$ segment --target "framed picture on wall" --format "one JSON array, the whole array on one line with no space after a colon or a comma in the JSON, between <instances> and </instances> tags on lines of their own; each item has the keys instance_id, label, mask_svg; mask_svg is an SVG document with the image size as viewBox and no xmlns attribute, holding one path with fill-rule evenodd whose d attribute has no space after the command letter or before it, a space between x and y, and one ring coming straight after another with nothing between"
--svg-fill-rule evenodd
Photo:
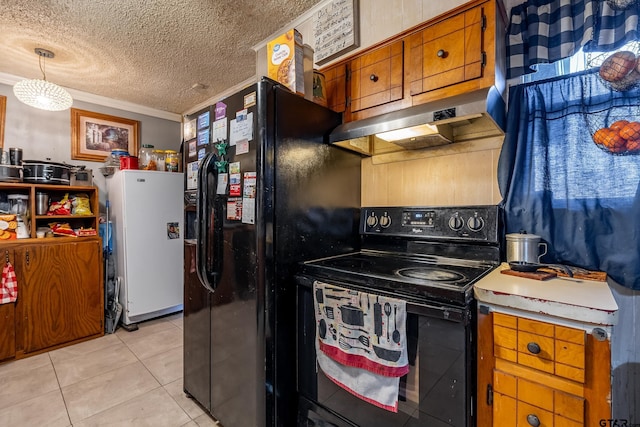
<instances>
[{"instance_id":1,"label":"framed picture on wall","mask_svg":"<svg viewBox=\"0 0 640 427\"><path fill-rule=\"evenodd\" d=\"M117 149L127 150L131 156L138 156L139 121L71 108L71 159L104 162L112 150Z\"/></svg>"}]
</instances>

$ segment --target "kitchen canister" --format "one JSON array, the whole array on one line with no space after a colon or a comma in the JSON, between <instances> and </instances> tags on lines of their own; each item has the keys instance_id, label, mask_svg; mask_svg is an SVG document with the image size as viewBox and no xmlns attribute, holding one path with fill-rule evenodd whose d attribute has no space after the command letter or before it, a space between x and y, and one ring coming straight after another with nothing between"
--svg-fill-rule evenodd
<instances>
[{"instance_id":1,"label":"kitchen canister","mask_svg":"<svg viewBox=\"0 0 640 427\"><path fill-rule=\"evenodd\" d=\"M150 144L143 144L141 149L140 149L138 158L139 168L142 170L156 170L156 163L155 159L153 155L154 146Z\"/></svg>"},{"instance_id":2,"label":"kitchen canister","mask_svg":"<svg viewBox=\"0 0 640 427\"><path fill-rule=\"evenodd\" d=\"M22 164L22 149L20 148L9 148L9 163L12 165L17 165L17 166Z\"/></svg>"},{"instance_id":3,"label":"kitchen canister","mask_svg":"<svg viewBox=\"0 0 640 427\"><path fill-rule=\"evenodd\" d=\"M326 83L324 74L314 69L313 76L313 102L326 107L328 104L326 94Z\"/></svg>"},{"instance_id":4,"label":"kitchen canister","mask_svg":"<svg viewBox=\"0 0 640 427\"><path fill-rule=\"evenodd\" d=\"M49 205L49 197L47 193L41 192L37 192L36 195L36 215L46 215L48 211Z\"/></svg>"},{"instance_id":5,"label":"kitchen canister","mask_svg":"<svg viewBox=\"0 0 640 427\"><path fill-rule=\"evenodd\" d=\"M535 264L540 262L541 258L547 253L547 244L541 241L542 240L540 236L523 232L506 234L506 252L507 262L522 262Z\"/></svg>"},{"instance_id":6,"label":"kitchen canister","mask_svg":"<svg viewBox=\"0 0 640 427\"><path fill-rule=\"evenodd\" d=\"M119 160L120 162L120 170L135 169L139 169L138 158L139 157L133 156L120 156Z\"/></svg>"},{"instance_id":7,"label":"kitchen canister","mask_svg":"<svg viewBox=\"0 0 640 427\"><path fill-rule=\"evenodd\" d=\"M169 172L179 172L179 156L177 152L173 150L165 150L165 170Z\"/></svg>"}]
</instances>

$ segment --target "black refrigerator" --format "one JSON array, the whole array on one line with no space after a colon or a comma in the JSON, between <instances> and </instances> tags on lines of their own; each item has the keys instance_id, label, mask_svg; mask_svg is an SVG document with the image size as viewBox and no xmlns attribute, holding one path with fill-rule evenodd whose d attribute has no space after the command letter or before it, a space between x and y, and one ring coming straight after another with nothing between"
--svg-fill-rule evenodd
<instances>
[{"instance_id":1,"label":"black refrigerator","mask_svg":"<svg viewBox=\"0 0 640 427\"><path fill-rule=\"evenodd\" d=\"M293 276L300 261L357 250L360 200L360 155L326 143L329 132L340 123L340 115L290 92L266 77L258 82L194 115L191 120L193 127L183 149L186 174L185 210L187 226L185 254L184 350L184 390L225 427L294 426L297 406L296 372L296 288Z\"/></svg>"}]
</instances>

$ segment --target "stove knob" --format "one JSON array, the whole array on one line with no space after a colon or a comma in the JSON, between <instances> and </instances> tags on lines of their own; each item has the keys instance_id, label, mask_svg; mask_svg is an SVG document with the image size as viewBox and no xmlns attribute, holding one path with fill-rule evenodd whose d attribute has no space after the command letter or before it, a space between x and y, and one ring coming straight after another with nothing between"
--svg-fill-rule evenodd
<instances>
[{"instance_id":1,"label":"stove knob","mask_svg":"<svg viewBox=\"0 0 640 427\"><path fill-rule=\"evenodd\" d=\"M449 226L452 230L456 231L460 230L464 226L464 222L462 218L459 217L458 213L455 213L449 220Z\"/></svg>"},{"instance_id":2,"label":"stove knob","mask_svg":"<svg viewBox=\"0 0 640 427\"><path fill-rule=\"evenodd\" d=\"M369 227L371 227L371 228L376 226L378 222L378 220L376 216L372 214L372 215L367 218L366 222Z\"/></svg>"},{"instance_id":3,"label":"stove knob","mask_svg":"<svg viewBox=\"0 0 640 427\"><path fill-rule=\"evenodd\" d=\"M480 231L484 226L484 221L482 217L477 217L479 216L475 215L472 217L468 219L467 225L470 230L476 232Z\"/></svg>"},{"instance_id":4,"label":"stove knob","mask_svg":"<svg viewBox=\"0 0 640 427\"><path fill-rule=\"evenodd\" d=\"M391 224L391 217L390 217L385 214L385 215L380 218L380 223L381 227L386 228L390 226Z\"/></svg>"}]
</instances>

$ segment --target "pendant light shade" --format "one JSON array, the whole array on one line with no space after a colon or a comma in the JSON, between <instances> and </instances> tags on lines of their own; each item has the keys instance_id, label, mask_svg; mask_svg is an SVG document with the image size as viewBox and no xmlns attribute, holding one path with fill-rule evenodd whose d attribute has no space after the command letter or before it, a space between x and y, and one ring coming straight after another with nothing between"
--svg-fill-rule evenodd
<instances>
[{"instance_id":1,"label":"pendant light shade","mask_svg":"<svg viewBox=\"0 0 640 427\"><path fill-rule=\"evenodd\" d=\"M68 109L72 106L73 100L70 94L63 88L46 80L43 62L47 58L54 58L53 52L36 47L35 52L39 57L39 62L40 68L43 74L43 79L36 79L22 80L14 85L13 91L18 100L30 106L41 109L51 111L60 111Z\"/></svg>"}]
</instances>

